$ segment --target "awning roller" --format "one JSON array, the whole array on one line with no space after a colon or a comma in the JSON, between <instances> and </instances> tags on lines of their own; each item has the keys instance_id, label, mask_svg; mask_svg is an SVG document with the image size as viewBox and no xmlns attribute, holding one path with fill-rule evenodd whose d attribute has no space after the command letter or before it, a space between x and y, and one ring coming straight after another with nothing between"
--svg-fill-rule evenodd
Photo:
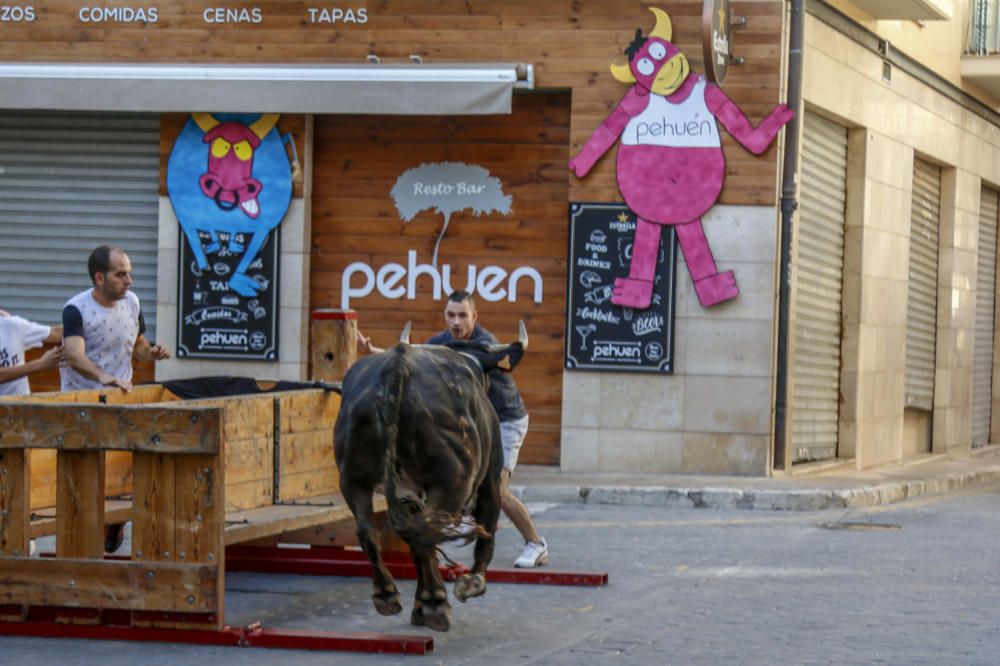
<instances>
[{"instance_id":1,"label":"awning roller","mask_svg":"<svg viewBox=\"0 0 1000 666\"><path fill-rule=\"evenodd\" d=\"M349 114L463 115L510 114L512 88L533 86L532 66L509 63L314 65L234 65L2 63L0 67L0 109L186 112L190 111Z\"/></svg>"}]
</instances>

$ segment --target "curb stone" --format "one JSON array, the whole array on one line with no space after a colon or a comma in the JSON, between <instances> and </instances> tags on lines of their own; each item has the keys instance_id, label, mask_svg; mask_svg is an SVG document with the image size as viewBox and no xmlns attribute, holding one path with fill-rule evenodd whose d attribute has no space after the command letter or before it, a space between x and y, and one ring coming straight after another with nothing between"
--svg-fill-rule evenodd
<instances>
[{"instance_id":1,"label":"curb stone","mask_svg":"<svg viewBox=\"0 0 1000 666\"><path fill-rule=\"evenodd\" d=\"M837 489L821 488L795 488L791 489L702 487L696 488L653 486L583 486L552 484L510 485L512 493L524 502L549 502L571 504L600 504L673 508L694 508L793 511L813 511L829 509L859 508L893 503L921 496L941 494L1000 480L1000 465L968 472L948 474L940 477L876 483L867 486Z\"/></svg>"}]
</instances>

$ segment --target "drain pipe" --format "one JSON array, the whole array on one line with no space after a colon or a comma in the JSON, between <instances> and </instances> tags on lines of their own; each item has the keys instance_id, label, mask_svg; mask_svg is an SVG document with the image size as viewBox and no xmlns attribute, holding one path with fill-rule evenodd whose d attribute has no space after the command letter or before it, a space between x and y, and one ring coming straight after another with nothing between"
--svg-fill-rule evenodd
<instances>
[{"instance_id":1,"label":"drain pipe","mask_svg":"<svg viewBox=\"0 0 1000 666\"><path fill-rule=\"evenodd\" d=\"M787 105L797 113L786 126L780 206L781 215L780 232L778 326L774 432L774 448L773 469L781 470L785 469L788 389L789 337L790 333L789 308L791 277L792 220L794 212L798 207L796 175L798 170L799 132L802 116L801 92L804 34L805 0L790 0L791 12L789 43L787 91Z\"/></svg>"}]
</instances>

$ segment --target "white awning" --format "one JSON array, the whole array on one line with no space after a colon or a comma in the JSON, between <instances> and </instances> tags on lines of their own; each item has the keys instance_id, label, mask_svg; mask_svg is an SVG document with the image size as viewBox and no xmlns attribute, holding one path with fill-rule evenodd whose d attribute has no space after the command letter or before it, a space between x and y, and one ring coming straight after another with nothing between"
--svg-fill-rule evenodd
<instances>
[{"instance_id":1,"label":"white awning","mask_svg":"<svg viewBox=\"0 0 1000 666\"><path fill-rule=\"evenodd\" d=\"M140 111L279 112L284 113L453 115L510 114L512 87L533 87L532 66L507 63L471 64L251 65L68 64L60 63L0 63L0 109L107 111ZM519 71L525 79L518 84Z\"/></svg>"}]
</instances>

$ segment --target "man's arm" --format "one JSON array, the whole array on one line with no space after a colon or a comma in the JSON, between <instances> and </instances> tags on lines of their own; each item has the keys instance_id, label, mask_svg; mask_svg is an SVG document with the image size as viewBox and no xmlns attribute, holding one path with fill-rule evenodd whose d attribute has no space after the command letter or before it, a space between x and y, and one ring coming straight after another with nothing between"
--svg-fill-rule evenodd
<instances>
[{"instance_id":1,"label":"man's arm","mask_svg":"<svg viewBox=\"0 0 1000 666\"><path fill-rule=\"evenodd\" d=\"M61 343L63 338L63 325L50 326L50 331L49 336L45 338L44 343L53 345Z\"/></svg>"},{"instance_id":2,"label":"man's arm","mask_svg":"<svg viewBox=\"0 0 1000 666\"><path fill-rule=\"evenodd\" d=\"M34 360L20 365L8 367L0 367L0 383L4 383L16 380L41 370L57 367L65 360L64 350L60 347L55 347L48 350L39 358Z\"/></svg>"},{"instance_id":3,"label":"man's arm","mask_svg":"<svg viewBox=\"0 0 1000 666\"><path fill-rule=\"evenodd\" d=\"M141 334L137 337L133 352L134 357L144 361L159 361L171 358L171 351L164 345L159 344L151 345L146 339L144 334Z\"/></svg>"},{"instance_id":4,"label":"man's arm","mask_svg":"<svg viewBox=\"0 0 1000 666\"><path fill-rule=\"evenodd\" d=\"M74 335L65 338L63 344L66 355L66 359L70 367L79 374L86 378L106 386L117 386L128 392L132 387L131 382L111 375L101 370L86 356L85 341L83 337Z\"/></svg>"},{"instance_id":5,"label":"man's arm","mask_svg":"<svg viewBox=\"0 0 1000 666\"><path fill-rule=\"evenodd\" d=\"M371 343L371 338L363 335L358 329L356 335L357 349L365 355L384 352L384 348L378 347Z\"/></svg>"}]
</instances>

